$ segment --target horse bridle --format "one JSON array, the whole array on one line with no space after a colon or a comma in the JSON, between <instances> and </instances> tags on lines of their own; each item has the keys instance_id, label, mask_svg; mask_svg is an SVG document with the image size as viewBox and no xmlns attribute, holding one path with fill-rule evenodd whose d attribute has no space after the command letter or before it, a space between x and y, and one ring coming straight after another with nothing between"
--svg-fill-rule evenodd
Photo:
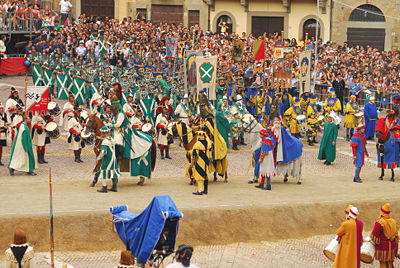
<instances>
[{"instance_id":1,"label":"horse bridle","mask_svg":"<svg viewBox=\"0 0 400 268\"><path fill-rule=\"evenodd\" d=\"M253 118L250 122L249 124L248 122L248 126L244 127L243 130L244 132L251 133L256 133L252 131L255 129L258 123L257 121L253 116ZM254 123L255 121L255 125Z\"/></svg>"}]
</instances>

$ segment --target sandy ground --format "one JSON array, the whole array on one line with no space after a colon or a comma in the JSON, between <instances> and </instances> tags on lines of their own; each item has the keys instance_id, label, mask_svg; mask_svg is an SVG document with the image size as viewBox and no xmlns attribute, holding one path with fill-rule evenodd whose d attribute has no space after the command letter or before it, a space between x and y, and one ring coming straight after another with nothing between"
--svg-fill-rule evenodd
<instances>
[{"instance_id":1,"label":"sandy ground","mask_svg":"<svg viewBox=\"0 0 400 268\"><path fill-rule=\"evenodd\" d=\"M261 191L246 182L252 178L250 163L251 153L248 146L242 146L240 152L230 152L228 156L229 162L229 183L220 181L211 183L208 196L193 197L194 186L189 186L183 175L184 159L183 149L175 143L171 151L172 160L158 160L152 179L143 186L136 186L138 179L123 175L120 180L118 193L101 194L96 192L100 185L95 188L89 188L95 158L91 148L84 149L82 156L84 163L78 164L73 162L73 153L67 149L66 137L62 137L47 146L46 153L47 165L39 165L37 170L38 176L32 177L23 175L9 176L7 168L0 166L0 180L1 194L0 219L5 221L14 217L39 216L48 214L49 202L49 189L48 180L50 167L54 184L54 215L74 214L106 213L110 207L127 203L131 211L140 211L150 202L153 196L167 194L173 198L179 209L187 211L199 209L212 211L216 209L248 209L282 207L308 206L312 207L333 204L357 203L391 200L399 200L400 182L389 182L389 172L384 182L376 180L380 172L376 167L376 152L374 144L367 145L371 155L361 173L364 180L362 184L353 183L354 169L349 144L342 139L338 140L336 162L331 166L326 166L316 159L319 145L312 147L305 144L303 158L303 184L298 186L293 178L284 184L281 177L273 178L272 191ZM278 267L274 264L282 264L286 267L325 267L329 265L321 254L322 249L331 237L324 237L324 239L314 238L307 240L292 240L288 242L253 244L234 244L226 246L198 247L199 254L195 261L205 267L238 267L246 263L254 263L254 267ZM0 101L5 103L11 85L24 86L24 77L12 77L0 80ZM95 254L81 257L85 263L97 258ZM10 147L6 147L3 163L8 164ZM104 260L111 264L114 259L105 254ZM81 265L76 267L111 267L107 266L91 266ZM258 241L269 240L267 236L258 239ZM292 256L288 249L296 253ZM336 226L337 220L330 225ZM340 135L343 137L343 126ZM66 258L71 255L65 254Z\"/></svg>"}]
</instances>

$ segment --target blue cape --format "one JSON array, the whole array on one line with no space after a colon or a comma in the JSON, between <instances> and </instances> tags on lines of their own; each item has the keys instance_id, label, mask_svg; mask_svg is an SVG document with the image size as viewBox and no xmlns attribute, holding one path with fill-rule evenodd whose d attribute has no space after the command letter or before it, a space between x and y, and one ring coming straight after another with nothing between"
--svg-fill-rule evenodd
<instances>
[{"instance_id":1,"label":"blue cape","mask_svg":"<svg viewBox=\"0 0 400 268\"><path fill-rule=\"evenodd\" d=\"M303 145L299 140L290 134L289 135L288 131L284 128L281 129L281 134L283 150L283 163L286 164L297 159L298 158L302 155L302 151Z\"/></svg>"},{"instance_id":2,"label":"blue cape","mask_svg":"<svg viewBox=\"0 0 400 268\"><path fill-rule=\"evenodd\" d=\"M167 219L174 218L182 218L183 215L177 208L171 197L166 195L162 196L156 196L143 212L138 214L127 211L127 206L120 206L111 208L110 211L114 217L113 221L118 234L120 238L126 246L137 258L137 263L145 263L150 257L152 252L158 241ZM174 248L176 235L178 231L178 223L176 226L176 233L173 241L168 241L171 247Z\"/></svg>"}]
</instances>

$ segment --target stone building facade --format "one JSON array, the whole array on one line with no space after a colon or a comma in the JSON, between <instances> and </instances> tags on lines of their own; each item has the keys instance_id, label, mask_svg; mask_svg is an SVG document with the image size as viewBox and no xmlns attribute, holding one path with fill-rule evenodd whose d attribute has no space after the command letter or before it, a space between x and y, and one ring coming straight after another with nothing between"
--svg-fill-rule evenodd
<instances>
[{"instance_id":1,"label":"stone building facade","mask_svg":"<svg viewBox=\"0 0 400 268\"><path fill-rule=\"evenodd\" d=\"M352 45L371 45L386 50L395 49L400 47L400 0L341 0L339 1L332 1L332 40L341 44L348 42Z\"/></svg>"}]
</instances>

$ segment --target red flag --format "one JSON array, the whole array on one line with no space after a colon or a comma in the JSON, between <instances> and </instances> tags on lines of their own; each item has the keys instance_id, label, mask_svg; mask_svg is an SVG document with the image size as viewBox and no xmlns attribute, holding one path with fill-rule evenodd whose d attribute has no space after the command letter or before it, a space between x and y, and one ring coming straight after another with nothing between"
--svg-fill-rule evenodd
<instances>
[{"instance_id":1,"label":"red flag","mask_svg":"<svg viewBox=\"0 0 400 268\"><path fill-rule=\"evenodd\" d=\"M265 44L264 40L255 40L253 46L253 51L254 59L257 60L261 60L265 58Z\"/></svg>"}]
</instances>

